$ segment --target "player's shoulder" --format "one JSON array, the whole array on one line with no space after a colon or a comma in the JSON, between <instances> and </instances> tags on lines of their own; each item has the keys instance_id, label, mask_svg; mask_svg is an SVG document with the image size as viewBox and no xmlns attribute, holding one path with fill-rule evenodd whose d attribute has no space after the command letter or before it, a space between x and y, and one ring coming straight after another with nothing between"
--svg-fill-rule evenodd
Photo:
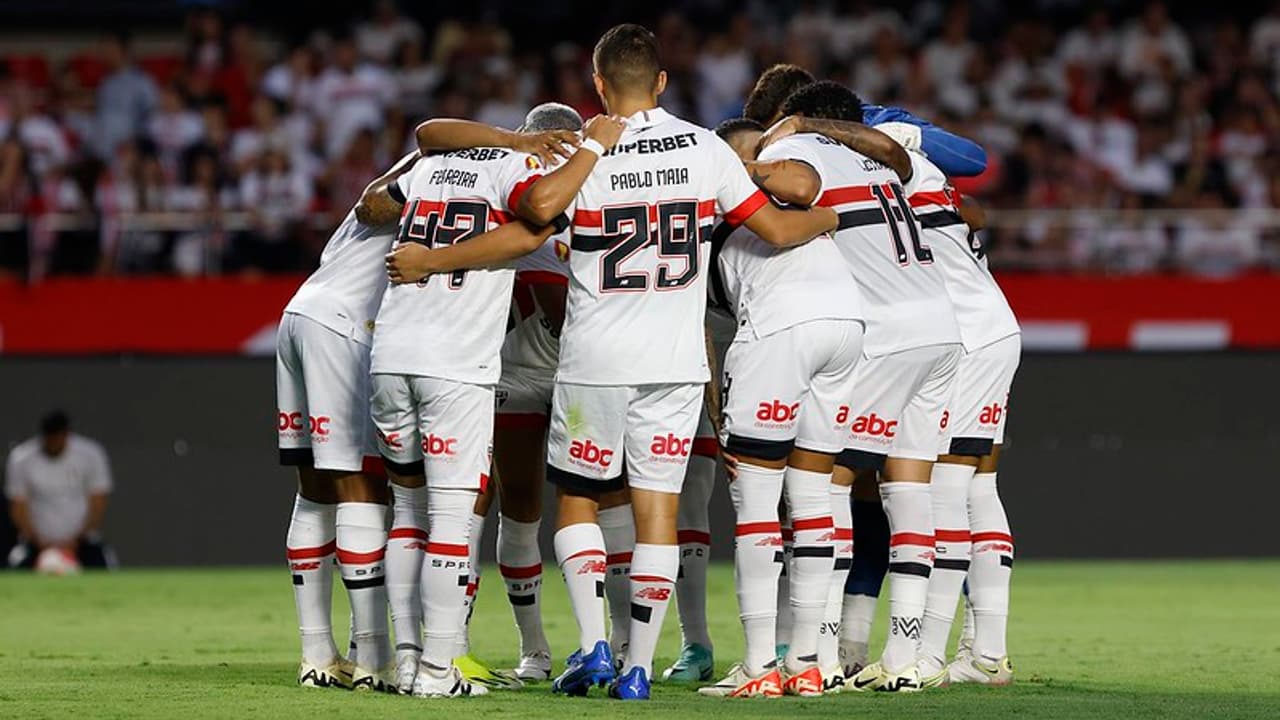
<instances>
[{"instance_id":1,"label":"player's shoulder","mask_svg":"<svg viewBox=\"0 0 1280 720\"><path fill-rule=\"evenodd\" d=\"M10 451L7 460L10 465L17 465L26 462L30 458L39 450L41 440L37 437L32 437L14 446Z\"/></svg>"}]
</instances>

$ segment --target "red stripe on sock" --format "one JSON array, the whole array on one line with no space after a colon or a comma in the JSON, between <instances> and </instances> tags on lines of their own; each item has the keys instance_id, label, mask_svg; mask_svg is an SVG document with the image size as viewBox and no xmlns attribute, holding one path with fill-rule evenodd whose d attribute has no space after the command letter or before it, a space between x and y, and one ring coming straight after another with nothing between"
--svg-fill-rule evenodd
<instances>
[{"instance_id":1,"label":"red stripe on sock","mask_svg":"<svg viewBox=\"0 0 1280 720\"><path fill-rule=\"evenodd\" d=\"M970 542L970 530L965 530L935 529L935 538L936 542Z\"/></svg>"},{"instance_id":2,"label":"red stripe on sock","mask_svg":"<svg viewBox=\"0 0 1280 720\"><path fill-rule=\"evenodd\" d=\"M691 454L706 457L714 459L719 455L719 446L717 440L713 438L700 437L694 439L691 448Z\"/></svg>"},{"instance_id":3,"label":"red stripe on sock","mask_svg":"<svg viewBox=\"0 0 1280 720\"><path fill-rule=\"evenodd\" d=\"M606 555L605 551L597 549L589 549L577 552L565 559L565 562L581 557L592 556L604 556Z\"/></svg>"},{"instance_id":4,"label":"red stripe on sock","mask_svg":"<svg viewBox=\"0 0 1280 720\"><path fill-rule=\"evenodd\" d=\"M791 523L793 531L812 530L824 529L834 526L833 518L829 516L815 518L799 519L793 518Z\"/></svg>"},{"instance_id":5,"label":"red stripe on sock","mask_svg":"<svg viewBox=\"0 0 1280 720\"><path fill-rule=\"evenodd\" d=\"M904 533L896 533L891 536L890 543L891 547L902 545L918 545L932 548L936 544L933 535L916 533Z\"/></svg>"},{"instance_id":6,"label":"red stripe on sock","mask_svg":"<svg viewBox=\"0 0 1280 720\"><path fill-rule=\"evenodd\" d=\"M837 527L834 531L833 540L853 540L854 536L852 528L841 528Z\"/></svg>"},{"instance_id":7,"label":"red stripe on sock","mask_svg":"<svg viewBox=\"0 0 1280 720\"><path fill-rule=\"evenodd\" d=\"M1002 541L1010 544L1014 543L1011 535L1007 533L995 531L972 533L971 540L973 543L993 541Z\"/></svg>"},{"instance_id":8,"label":"red stripe on sock","mask_svg":"<svg viewBox=\"0 0 1280 720\"><path fill-rule=\"evenodd\" d=\"M766 522L742 523L737 525L735 531L735 536L740 536L758 534L771 534L781 532L780 522Z\"/></svg>"},{"instance_id":9,"label":"red stripe on sock","mask_svg":"<svg viewBox=\"0 0 1280 720\"><path fill-rule=\"evenodd\" d=\"M518 567L499 564L500 573L504 578L517 579L526 579L542 574L542 563L523 567Z\"/></svg>"},{"instance_id":10,"label":"red stripe on sock","mask_svg":"<svg viewBox=\"0 0 1280 720\"><path fill-rule=\"evenodd\" d=\"M428 536L426 531L417 528L407 527L397 527L391 529L388 535L388 539L408 539L427 540Z\"/></svg>"},{"instance_id":11,"label":"red stripe on sock","mask_svg":"<svg viewBox=\"0 0 1280 720\"><path fill-rule=\"evenodd\" d=\"M678 544L698 544L709 545L711 541L711 536L709 532L694 530L678 530Z\"/></svg>"},{"instance_id":12,"label":"red stripe on sock","mask_svg":"<svg viewBox=\"0 0 1280 720\"><path fill-rule=\"evenodd\" d=\"M640 582L673 584L673 580L664 577L653 575L634 575L629 576L632 581Z\"/></svg>"},{"instance_id":13,"label":"red stripe on sock","mask_svg":"<svg viewBox=\"0 0 1280 720\"><path fill-rule=\"evenodd\" d=\"M336 549L336 541L331 541L323 546L304 548L286 548L286 556L288 560L303 559L311 559L322 558L335 553Z\"/></svg>"},{"instance_id":14,"label":"red stripe on sock","mask_svg":"<svg viewBox=\"0 0 1280 720\"><path fill-rule=\"evenodd\" d=\"M454 544L434 542L428 542L426 552L430 554L434 554L461 557L465 557L469 555L469 546L465 544Z\"/></svg>"},{"instance_id":15,"label":"red stripe on sock","mask_svg":"<svg viewBox=\"0 0 1280 720\"><path fill-rule=\"evenodd\" d=\"M606 556L606 565L616 565L626 563L630 563L632 559L632 552L625 552L621 553L610 554Z\"/></svg>"},{"instance_id":16,"label":"red stripe on sock","mask_svg":"<svg viewBox=\"0 0 1280 720\"><path fill-rule=\"evenodd\" d=\"M385 547L369 552L357 552L345 550L339 547L336 551L338 561L342 564L367 564L383 560L385 556Z\"/></svg>"}]
</instances>

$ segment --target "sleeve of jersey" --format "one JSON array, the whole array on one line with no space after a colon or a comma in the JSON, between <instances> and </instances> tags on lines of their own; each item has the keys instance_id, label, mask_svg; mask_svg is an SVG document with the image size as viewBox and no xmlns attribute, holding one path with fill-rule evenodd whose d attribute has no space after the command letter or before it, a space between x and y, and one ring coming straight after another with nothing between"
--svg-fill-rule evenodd
<instances>
[{"instance_id":1,"label":"sleeve of jersey","mask_svg":"<svg viewBox=\"0 0 1280 720\"><path fill-rule=\"evenodd\" d=\"M409 170L387 185L387 192L390 197L398 203L403 204L407 202L408 190L410 186L412 176L414 172L414 167Z\"/></svg>"},{"instance_id":2,"label":"sleeve of jersey","mask_svg":"<svg viewBox=\"0 0 1280 720\"><path fill-rule=\"evenodd\" d=\"M947 175L961 177L976 176L985 171L987 164L986 152L979 144L932 124L900 108L865 106L864 122L870 126L888 122L896 122L914 125L920 128L921 137L920 150Z\"/></svg>"},{"instance_id":3,"label":"sleeve of jersey","mask_svg":"<svg viewBox=\"0 0 1280 720\"><path fill-rule=\"evenodd\" d=\"M742 164L732 150L718 138L714 139L722 146L717 148L719 157L719 184L716 200L726 222L735 227L740 225L768 202L767 196L752 181Z\"/></svg>"}]
</instances>

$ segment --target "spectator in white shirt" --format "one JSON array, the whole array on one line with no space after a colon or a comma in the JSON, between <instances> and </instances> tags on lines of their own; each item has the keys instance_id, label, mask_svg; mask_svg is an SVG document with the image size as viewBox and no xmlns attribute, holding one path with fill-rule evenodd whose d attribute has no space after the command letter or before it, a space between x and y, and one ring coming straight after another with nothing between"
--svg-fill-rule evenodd
<instances>
[{"instance_id":1,"label":"spectator in white shirt","mask_svg":"<svg viewBox=\"0 0 1280 720\"><path fill-rule=\"evenodd\" d=\"M158 110L149 119L147 127L147 135L157 148L162 165L171 177L176 177L183 152L201 140L204 134L204 121L200 114L186 105L176 85L167 85L160 93Z\"/></svg>"},{"instance_id":2,"label":"spectator in white shirt","mask_svg":"<svg viewBox=\"0 0 1280 720\"><path fill-rule=\"evenodd\" d=\"M940 37L928 43L922 55L923 71L938 93L951 85L962 82L969 64L975 53L976 47L968 38L969 24L969 15L967 6L962 4L953 6L948 13Z\"/></svg>"},{"instance_id":3,"label":"spectator in white shirt","mask_svg":"<svg viewBox=\"0 0 1280 720\"><path fill-rule=\"evenodd\" d=\"M355 31L355 41L361 56L369 61L388 65L399 47L408 42L420 42L422 38L422 29L415 21L400 14L394 0L378 0L374 5L373 18L358 25Z\"/></svg>"},{"instance_id":4,"label":"spectator in white shirt","mask_svg":"<svg viewBox=\"0 0 1280 720\"><path fill-rule=\"evenodd\" d=\"M102 446L95 441L71 432L68 415L56 410L42 420L39 435L16 446L10 453L6 464L5 491L11 518L20 535L18 544L8 555L12 567L33 567L40 552L50 548L61 549L76 556L83 567L106 567L115 565L113 553L103 543L99 535L112 487L112 479L107 456Z\"/></svg>"},{"instance_id":5,"label":"spectator in white shirt","mask_svg":"<svg viewBox=\"0 0 1280 720\"><path fill-rule=\"evenodd\" d=\"M1163 2L1155 1L1148 3L1140 19L1131 24L1124 34L1121 44L1120 66L1122 73L1131 78L1163 74L1166 65L1177 76L1185 75L1192 67L1191 45L1183 31L1169 21L1166 7Z\"/></svg>"},{"instance_id":6,"label":"spectator in white shirt","mask_svg":"<svg viewBox=\"0 0 1280 720\"><path fill-rule=\"evenodd\" d=\"M346 37L335 44L332 65L317 78L312 104L312 114L325 125L325 155L330 158L340 157L355 134L363 128L380 129L383 124L385 109L395 102L396 85L387 71L379 66L359 63L355 43Z\"/></svg>"},{"instance_id":7,"label":"spectator in white shirt","mask_svg":"<svg viewBox=\"0 0 1280 720\"><path fill-rule=\"evenodd\" d=\"M1066 66L1080 67L1095 71L1115 64L1119 49L1119 43L1116 32L1112 26L1110 14L1104 7L1098 7L1090 13L1084 26L1074 28L1065 35L1058 48L1058 58Z\"/></svg>"}]
</instances>

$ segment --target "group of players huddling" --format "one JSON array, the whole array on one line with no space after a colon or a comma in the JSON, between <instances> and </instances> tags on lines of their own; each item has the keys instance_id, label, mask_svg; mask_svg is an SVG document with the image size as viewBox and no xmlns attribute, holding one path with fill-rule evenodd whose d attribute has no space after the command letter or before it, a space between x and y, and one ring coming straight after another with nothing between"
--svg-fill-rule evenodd
<instances>
[{"instance_id":1,"label":"group of players huddling","mask_svg":"<svg viewBox=\"0 0 1280 720\"><path fill-rule=\"evenodd\" d=\"M417 128L419 149L372 183L325 247L320 266L287 305L280 327L277 362L279 454L300 476L287 545L303 644L299 683L455 698L552 678L552 658L539 613L542 566L538 543L543 477L558 489L554 548L579 630L579 642L551 689L572 696L606 684L611 698L648 699L655 648L671 596L677 597L684 646L666 681L710 682L714 663L706 626L707 508L718 460L724 461L735 513L735 579L746 657L701 694L744 698L875 690L903 692L961 682L1007 685L1013 678L1004 642L1013 545L995 482L1009 389L1020 355L1019 328L972 234L984 221L978 205L955 194L946 177L982 172L982 148L895 108L865 105L849 90L790 65L771 68L759 80L741 117L708 132L658 107L666 81L651 32L623 24L603 35L593 51L594 83L608 113L585 122L566 105L540 104L516 133L462 120L432 119ZM471 656L466 640L492 472L500 505L497 557L521 640L519 666L494 671ZM330 625L330 584L335 555L352 607L350 651L339 654ZM890 590L888 642L879 661L869 663L866 646L884 574ZM965 581L969 611L959 653L948 663L944 650ZM730 342L722 360L713 349L717 326Z\"/></svg>"}]
</instances>

